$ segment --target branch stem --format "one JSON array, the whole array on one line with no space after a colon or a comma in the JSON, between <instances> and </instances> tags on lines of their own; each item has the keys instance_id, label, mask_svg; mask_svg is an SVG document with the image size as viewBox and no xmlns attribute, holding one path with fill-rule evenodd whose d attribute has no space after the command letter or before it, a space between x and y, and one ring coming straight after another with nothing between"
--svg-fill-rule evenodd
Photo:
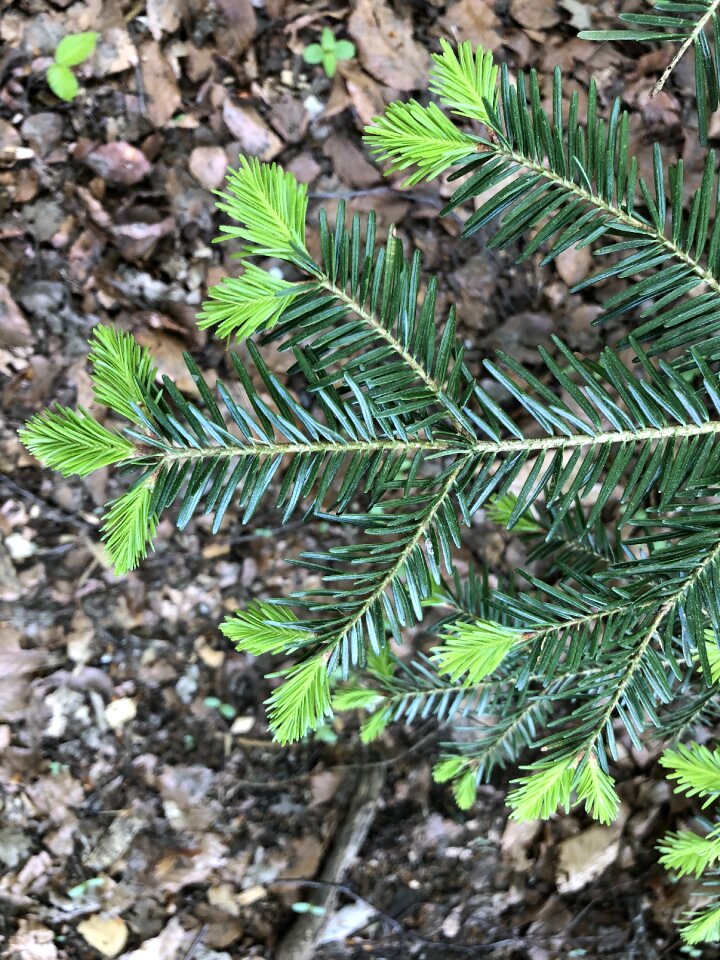
<instances>
[{"instance_id":1,"label":"branch stem","mask_svg":"<svg viewBox=\"0 0 720 960\"><path fill-rule=\"evenodd\" d=\"M707 11L699 20L696 25L673 57L669 64L660 78L654 86L651 95L652 97L656 97L663 89L667 81L684 55L702 32L713 15L717 12L720 7L720 0L713 0Z\"/></svg>"},{"instance_id":2,"label":"branch stem","mask_svg":"<svg viewBox=\"0 0 720 960\"><path fill-rule=\"evenodd\" d=\"M611 719L613 714L625 695L626 691L641 663L645 653L654 640L663 622L670 612L676 608L692 587L707 569L720 560L720 544L719 542L687 579L683 581L682 586L662 604L629 662L622 679L619 683L592 735L586 743L585 752L590 753L594 748L606 725Z\"/></svg>"},{"instance_id":3,"label":"branch stem","mask_svg":"<svg viewBox=\"0 0 720 960\"><path fill-rule=\"evenodd\" d=\"M499 144L493 144L487 151L506 158L556 184L624 225L648 237L671 253L674 258L687 266L715 293L720 294L720 283L711 272L695 260L662 232L655 229L649 224L638 219L620 207L610 203L579 185L563 177L529 157ZM715 6L720 5L720 0L716 0Z\"/></svg>"},{"instance_id":4,"label":"branch stem","mask_svg":"<svg viewBox=\"0 0 720 960\"><path fill-rule=\"evenodd\" d=\"M699 424L675 425L600 433L492 441L477 441L467 444L463 441L422 439L402 441L390 440L361 440L344 443L338 442L278 443L252 442L189 448L183 448L172 445L157 451L158 467L168 466L179 460L194 460L212 458L251 458L306 454L324 455L329 454L413 450L421 450L429 454L460 453L464 460L469 455L498 455L524 451L530 453L552 450L646 441L662 441L720 434L720 421L714 420ZM135 447L135 455L146 458L155 456L155 449ZM133 457L122 462L130 463Z\"/></svg>"}]
</instances>

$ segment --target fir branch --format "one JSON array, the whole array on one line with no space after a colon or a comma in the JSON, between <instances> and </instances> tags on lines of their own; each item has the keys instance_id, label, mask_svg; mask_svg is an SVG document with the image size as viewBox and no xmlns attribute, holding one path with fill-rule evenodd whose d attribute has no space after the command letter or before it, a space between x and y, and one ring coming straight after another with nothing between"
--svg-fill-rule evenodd
<instances>
[{"instance_id":1,"label":"fir branch","mask_svg":"<svg viewBox=\"0 0 720 960\"><path fill-rule=\"evenodd\" d=\"M54 411L47 410L42 414L36 414L19 432L20 439L30 453L50 468L59 470L64 476L76 475L85 476L102 467L122 462L130 458L134 451L133 446L126 438L104 427L80 406L77 411L57 405Z\"/></svg>"},{"instance_id":2,"label":"fir branch","mask_svg":"<svg viewBox=\"0 0 720 960\"><path fill-rule=\"evenodd\" d=\"M209 298L203 305L203 311L197 316L198 328L203 329L214 327L217 336L223 338L234 336L239 342L260 328L271 329L295 298L297 286L273 275L248 261L240 261L244 271L239 278L224 278L221 283L210 288L208 294Z\"/></svg>"},{"instance_id":3,"label":"fir branch","mask_svg":"<svg viewBox=\"0 0 720 960\"><path fill-rule=\"evenodd\" d=\"M142 482L137 484L122 496L109 503L103 519L102 533L116 573L122 575L137 567L138 563L147 555L148 546L152 544L156 529L156 518L151 508L152 498L152 489L148 483Z\"/></svg>"},{"instance_id":4,"label":"fir branch","mask_svg":"<svg viewBox=\"0 0 720 960\"><path fill-rule=\"evenodd\" d=\"M305 246L305 226L307 206L307 188L275 164L263 164L253 157L240 156L238 170L229 170L226 180L226 191L217 193L220 200L217 207L237 222L238 226L221 226L221 235L218 240L234 237L245 241L244 255L273 257L305 265L309 261Z\"/></svg>"},{"instance_id":5,"label":"fir branch","mask_svg":"<svg viewBox=\"0 0 720 960\"><path fill-rule=\"evenodd\" d=\"M660 759L661 765L670 770L669 779L676 781L675 790L688 796L699 796L705 799L704 809L720 796L720 748L710 751L706 746L695 743L688 746L681 745L675 750L666 751Z\"/></svg>"},{"instance_id":6,"label":"fir branch","mask_svg":"<svg viewBox=\"0 0 720 960\"><path fill-rule=\"evenodd\" d=\"M613 277L626 278L643 274L645 278L614 295L607 303L604 318L608 320L647 302L653 306L635 335L640 342L655 341L654 353L694 343L716 351L720 333L720 312L716 303L720 287L720 228L714 214L718 192L713 152L709 154L701 187L690 197L686 214L682 163L669 169L670 193L665 193L665 172L659 147L655 146L652 183L638 179L637 162L628 149L629 120L617 101L607 124L598 117L597 88L592 82L585 126L578 121L579 102L576 93L571 99L568 124L563 121L561 75L555 73L551 116L543 112L537 76L519 74L513 87L506 67L501 68L500 111L490 114L491 138L476 138L474 149L477 156L466 163L448 155L448 166L459 165L456 175L467 180L456 192L445 212L483 195L490 195L467 219L463 233L468 237L497 219L501 223L490 246L506 247L535 232L518 259L524 260L545 246L545 264L571 247L584 247L609 234L620 238L596 250L597 256L613 256L611 264L576 287L575 291ZM375 152L391 159L395 167L416 164L423 156L424 117L416 112L406 115L402 132L393 128L387 116L367 128L366 138ZM703 284L707 295L685 298ZM648 217L639 212L640 203L650 211ZM665 226L670 214L671 228Z\"/></svg>"},{"instance_id":7,"label":"fir branch","mask_svg":"<svg viewBox=\"0 0 720 960\"><path fill-rule=\"evenodd\" d=\"M89 343L90 351L88 359L92 369L91 377L96 401L106 406L132 422L138 422L137 407L143 404L145 395L151 392L157 371L149 350L140 346L131 334L106 325L99 325L93 331L93 335Z\"/></svg>"}]
</instances>

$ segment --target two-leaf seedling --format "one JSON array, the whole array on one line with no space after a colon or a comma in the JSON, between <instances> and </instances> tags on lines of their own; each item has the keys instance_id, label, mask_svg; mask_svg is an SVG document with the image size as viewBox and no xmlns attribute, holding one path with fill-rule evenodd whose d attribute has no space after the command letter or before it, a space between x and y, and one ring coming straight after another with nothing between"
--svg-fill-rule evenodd
<instances>
[{"instance_id":1,"label":"two-leaf seedling","mask_svg":"<svg viewBox=\"0 0 720 960\"><path fill-rule=\"evenodd\" d=\"M312 65L321 64L326 74L330 79L335 76L338 61L351 60L356 52L354 44L348 40L337 40L329 28L324 26L320 43L314 43L305 48L303 55L305 62Z\"/></svg>"},{"instance_id":2,"label":"two-leaf seedling","mask_svg":"<svg viewBox=\"0 0 720 960\"><path fill-rule=\"evenodd\" d=\"M98 35L95 31L66 35L57 46L55 53L54 61L47 70L47 81L50 88L57 97L68 102L72 101L78 93L79 85L76 77L72 69L86 61L94 52Z\"/></svg>"}]
</instances>

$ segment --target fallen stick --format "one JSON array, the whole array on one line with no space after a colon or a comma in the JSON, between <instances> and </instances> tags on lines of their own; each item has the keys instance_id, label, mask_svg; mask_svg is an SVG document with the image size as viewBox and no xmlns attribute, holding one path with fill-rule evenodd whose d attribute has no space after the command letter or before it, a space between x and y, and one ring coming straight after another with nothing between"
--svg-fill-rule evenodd
<instances>
[{"instance_id":1,"label":"fallen stick","mask_svg":"<svg viewBox=\"0 0 720 960\"><path fill-rule=\"evenodd\" d=\"M351 805L327 857L319 878L320 882L335 885L316 895L316 905L325 911L320 915L310 913L301 915L281 941L275 953L275 960L311 960L315 953L316 945L333 911L339 892L337 888L355 860L368 834L375 815L377 803L385 778L385 769L375 767L368 769L362 773ZM302 886L302 880L297 880L298 886Z\"/></svg>"}]
</instances>

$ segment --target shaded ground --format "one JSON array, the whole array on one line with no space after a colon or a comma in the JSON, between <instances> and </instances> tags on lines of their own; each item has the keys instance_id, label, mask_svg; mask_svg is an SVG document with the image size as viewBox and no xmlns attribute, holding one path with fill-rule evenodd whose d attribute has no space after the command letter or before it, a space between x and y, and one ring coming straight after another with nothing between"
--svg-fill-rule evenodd
<instances>
[{"instance_id":1,"label":"shaded ground","mask_svg":"<svg viewBox=\"0 0 720 960\"><path fill-rule=\"evenodd\" d=\"M449 187L435 183L404 193L398 180L385 181L362 151L361 128L395 96L424 95L430 51L442 35L482 43L514 66L536 66L546 84L558 62L582 92L595 73L607 102L618 93L633 111L633 130L642 157L655 135L686 159L686 180L697 180L703 163L688 120L692 64L684 62L667 91L652 102L647 94L668 53L582 44L573 38L592 10L595 24L608 22L616 4L547 0L476 0L339 4L236 0L137 3L0 0L0 602L0 953L25 960L91 960L100 956L164 960L269 957L298 917L291 906L313 897L292 878L318 878L367 763L381 763L385 776L370 834L341 894L350 935L314 948L314 958L490 957L535 960L558 957L681 958L672 920L688 899L655 865L654 843L676 814L650 752L622 758L624 816L606 862L599 862L591 828L578 816L523 828L507 826L503 782L487 789L468 820L429 776L436 730L395 731L368 755L339 726L307 744L283 751L269 743L263 715L267 666L230 652L216 630L221 617L251 597L285 595L302 574L283 562L325 535L321 524L280 528L271 510L248 532L231 518L216 538L200 518L181 535L164 520L155 553L135 575L114 578L97 543L100 510L117 486L104 474L67 482L40 470L22 450L14 432L26 418L48 402L91 404L85 341L95 323L111 321L136 333L184 388L181 351L191 348L203 369L228 375L223 347L197 330L193 320L208 286L233 269L231 245L209 246L219 224L210 193L240 151L278 160L311 186L313 225L321 202L332 212L341 196L353 210L377 209L382 231L393 222L442 280L441 297L456 304L473 366L499 346L526 362L557 332L580 352L597 350L596 303L568 293L587 268L587 253L569 252L548 274L485 251L481 241L456 243L462 217L435 219ZM80 71L81 94L64 105L49 92L43 76L60 36L87 28L101 32L99 51ZM354 40L359 58L342 65L334 82L300 56L324 25ZM467 557L512 570L522 558L517 544L480 524L467 538ZM270 353L270 365L282 372L285 357Z\"/></svg>"}]
</instances>

